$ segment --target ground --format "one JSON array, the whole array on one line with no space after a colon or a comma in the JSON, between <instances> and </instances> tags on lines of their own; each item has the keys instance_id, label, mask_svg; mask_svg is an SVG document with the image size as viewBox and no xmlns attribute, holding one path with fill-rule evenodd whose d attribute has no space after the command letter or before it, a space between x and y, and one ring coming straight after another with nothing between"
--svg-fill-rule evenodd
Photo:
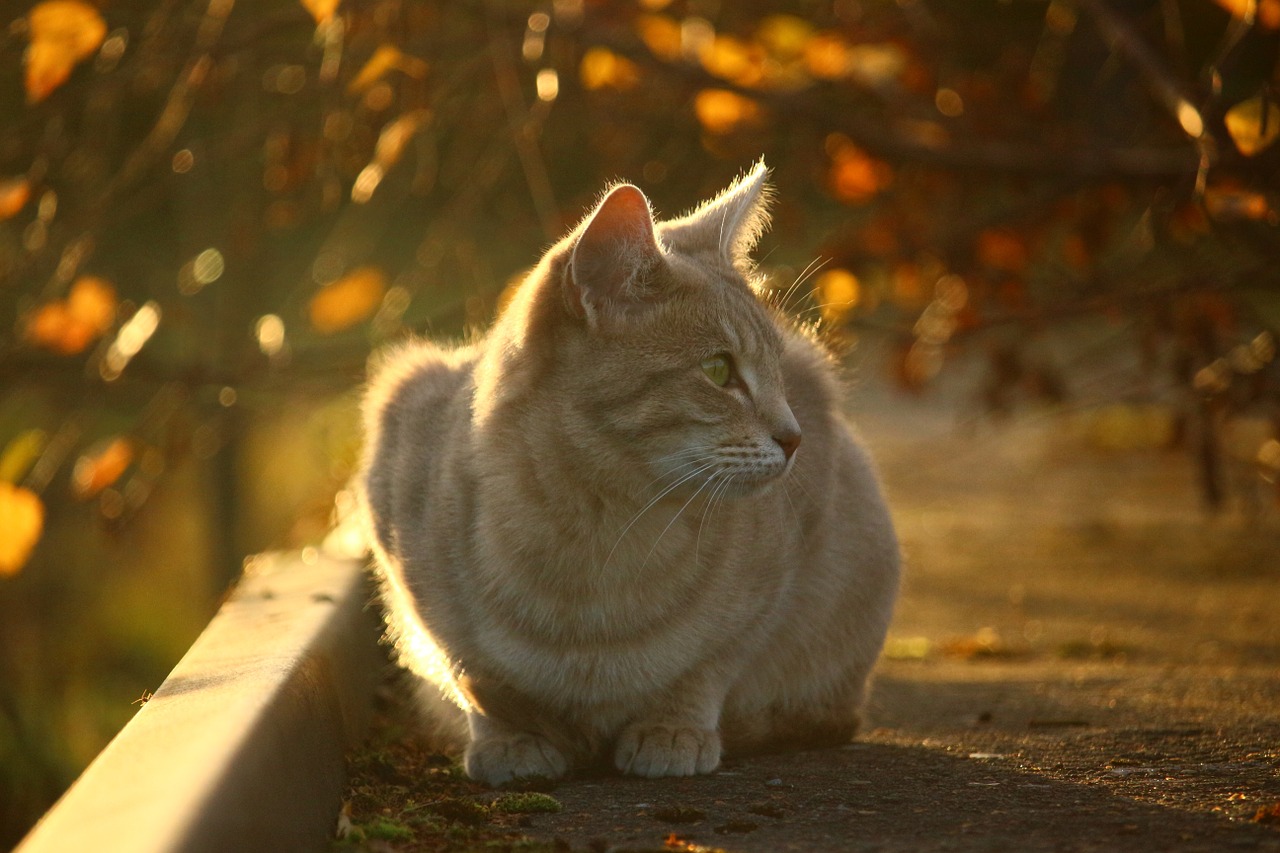
<instances>
[{"instance_id":1,"label":"ground","mask_svg":"<svg viewBox=\"0 0 1280 853\"><path fill-rule=\"evenodd\" d=\"M559 783L527 808L491 804L501 795L462 780L455 765L398 737L396 724L384 725L375 744L354 758L346 845L399 850L521 849L782 851L787 850L1160 850L1280 850L1280 524L1272 507L1252 521L1233 511L1210 517L1199 506L1192 465L1178 450L1101 451L1089 437L1096 422L1060 415L975 427L900 405L863 414L864 429L881 465L907 559L907 579L860 737L843 748L728 761L710 777L651 781L598 776Z\"/></svg>"}]
</instances>

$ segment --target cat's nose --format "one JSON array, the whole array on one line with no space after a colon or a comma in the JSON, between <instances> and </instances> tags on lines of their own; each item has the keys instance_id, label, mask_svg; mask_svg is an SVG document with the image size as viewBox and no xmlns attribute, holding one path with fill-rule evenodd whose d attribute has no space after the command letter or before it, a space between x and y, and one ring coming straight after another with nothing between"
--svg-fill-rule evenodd
<instances>
[{"instance_id":1,"label":"cat's nose","mask_svg":"<svg viewBox=\"0 0 1280 853\"><path fill-rule=\"evenodd\" d=\"M795 429L786 429L773 436L774 439L781 448L787 460L790 460L801 442L801 434L798 428Z\"/></svg>"}]
</instances>

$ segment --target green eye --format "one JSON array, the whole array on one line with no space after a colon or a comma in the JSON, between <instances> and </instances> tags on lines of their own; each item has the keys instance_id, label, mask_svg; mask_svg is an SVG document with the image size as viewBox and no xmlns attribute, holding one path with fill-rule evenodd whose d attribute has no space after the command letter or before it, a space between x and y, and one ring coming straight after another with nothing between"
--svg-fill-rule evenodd
<instances>
[{"instance_id":1,"label":"green eye","mask_svg":"<svg viewBox=\"0 0 1280 853\"><path fill-rule=\"evenodd\" d=\"M723 387L730 381L732 373L730 359L727 354L719 354L701 361L701 368L710 380L718 386Z\"/></svg>"}]
</instances>

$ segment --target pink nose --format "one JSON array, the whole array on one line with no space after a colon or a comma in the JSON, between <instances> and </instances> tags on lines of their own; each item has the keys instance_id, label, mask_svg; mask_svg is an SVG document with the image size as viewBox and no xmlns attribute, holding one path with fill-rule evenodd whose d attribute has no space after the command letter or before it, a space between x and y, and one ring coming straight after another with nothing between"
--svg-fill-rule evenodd
<instances>
[{"instance_id":1,"label":"pink nose","mask_svg":"<svg viewBox=\"0 0 1280 853\"><path fill-rule=\"evenodd\" d=\"M774 439L784 452L786 459L790 460L801 442L801 433L797 430L795 431L786 431L779 435L775 435Z\"/></svg>"}]
</instances>

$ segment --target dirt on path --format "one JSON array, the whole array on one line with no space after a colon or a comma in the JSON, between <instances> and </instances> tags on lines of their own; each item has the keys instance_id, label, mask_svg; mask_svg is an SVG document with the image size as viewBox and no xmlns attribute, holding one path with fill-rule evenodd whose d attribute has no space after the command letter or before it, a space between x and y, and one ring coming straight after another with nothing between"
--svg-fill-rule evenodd
<instances>
[{"instance_id":1,"label":"dirt on path","mask_svg":"<svg viewBox=\"0 0 1280 853\"><path fill-rule=\"evenodd\" d=\"M372 849L415 850L505 849L548 850L907 851L1280 850L1280 519L1206 518L1198 507L1190 466L1182 456L1154 451L1108 455L1092 451L1058 421L957 436L950 428L931 438L872 420L866 431L878 453L908 559L907 580L861 736L845 748L727 761L716 774L700 778L649 781L605 776L570 780L525 803L460 780L456 769L394 737L356 758L348 811L356 830L345 843Z\"/></svg>"}]
</instances>

